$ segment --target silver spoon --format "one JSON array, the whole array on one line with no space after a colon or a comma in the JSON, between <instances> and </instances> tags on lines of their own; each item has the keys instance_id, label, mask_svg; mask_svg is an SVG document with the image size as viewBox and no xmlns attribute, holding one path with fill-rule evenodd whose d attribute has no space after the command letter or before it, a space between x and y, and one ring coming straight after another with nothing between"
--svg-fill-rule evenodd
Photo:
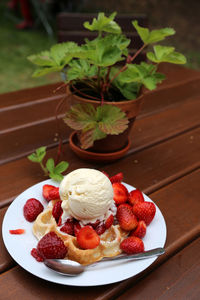
<instances>
[{"instance_id":1,"label":"silver spoon","mask_svg":"<svg viewBox=\"0 0 200 300\"><path fill-rule=\"evenodd\" d=\"M134 260L138 260L152 257L161 255L165 253L165 249L163 248L154 248L156 249L149 250L141 253L130 255L125 254L121 254L115 257L106 257L101 260L91 264L87 265L82 265L79 263L75 261L64 259L47 259L43 262L47 267L57 272L58 273L70 276L75 276L83 272L88 268L97 264L104 261L111 261L123 259Z\"/></svg>"}]
</instances>

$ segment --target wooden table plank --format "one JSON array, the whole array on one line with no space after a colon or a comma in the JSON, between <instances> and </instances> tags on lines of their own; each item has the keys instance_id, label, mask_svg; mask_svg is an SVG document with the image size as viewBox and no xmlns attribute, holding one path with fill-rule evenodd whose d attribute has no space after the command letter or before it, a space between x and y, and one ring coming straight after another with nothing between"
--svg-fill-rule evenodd
<instances>
[{"instance_id":1,"label":"wooden table plank","mask_svg":"<svg viewBox=\"0 0 200 300\"><path fill-rule=\"evenodd\" d=\"M200 135L200 129L194 129L194 130L171 139L165 142L131 155L111 165L106 165L100 168L110 173L115 174L120 171L124 173L125 177L124 180L129 183L139 188L147 193L153 191L183 175L191 171L199 166L199 151L200 145L199 141ZM2 174L3 174L0 197L0 207L4 206L10 203L14 197L28 187L38 182L43 180L43 176L38 165L32 163L25 158L2 166L0 168ZM79 160L75 156L67 146L65 149L65 159L69 161L70 165L68 172L81 166L88 167L97 167L97 165ZM49 155L55 154L55 148L48 153ZM7 180L8 176L11 180Z\"/></svg>"},{"instance_id":2,"label":"wooden table plank","mask_svg":"<svg viewBox=\"0 0 200 300\"><path fill-rule=\"evenodd\" d=\"M181 107L177 106L166 110L158 114L137 120L131 133L130 139L134 141L134 150L138 150L174 135L195 127L200 124L200 96L191 100L184 102ZM54 118L50 118L50 120L34 124L31 123L30 126L23 126L17 129L0 135L0 142L1 146L0 151L0 164L22 157L42 145L47 145L50 147L55 146L58 142L58 131L65 142L67 140L69 135L72 130L61 120L57 123Z\"/></svg>"},{"instance_id":3,"label":"wooden table plank","mask_svg":"<svg viewBox=\"0 0 200 300\"><path fill-rule=\"evenodd\" d=\"M14 294L16 299L38 299L38 294L40 294L40 299L53 299L57 298L66 300L81 299L106 300L118 295L129 287L136 283L138 279L143 277L153 270L160 265L167 259L196 238L199 234L200 227L199 212L200 208L199 195L199 189L200 171L196 171L176 181L160 190L155 193L151 194L151 197L156 203L161 210L166 220L168 233L166 248L166 254L161 257L150 267L140 275L119 283L103 286L87 288L76 288L68 286L62 286L50 283L47 282L31 275L18 266L5 273L0 276L0 290L2 291L1 295L3 300L11 299ZM7 291L5 288L5 283L7 286Z\"/></svg>"},{"instance_id":4,"label":"wooden table plank","mask_svg":"<svg viewBox=\"0 0 200 300\"><path fill-rule=\"evenodd\" d=\"M133 286L121 296L117 300L134 300L146 299L148 294L148 300L152 300L156 299L163 300L179 299L184 300L198 300L199 298L200 287L199 283L200 269L200 239L197 239L181 251L177 253L174 257L170 258L166 263L162 265L157 269L142 280Z\"/></svg>"}]
</instances>

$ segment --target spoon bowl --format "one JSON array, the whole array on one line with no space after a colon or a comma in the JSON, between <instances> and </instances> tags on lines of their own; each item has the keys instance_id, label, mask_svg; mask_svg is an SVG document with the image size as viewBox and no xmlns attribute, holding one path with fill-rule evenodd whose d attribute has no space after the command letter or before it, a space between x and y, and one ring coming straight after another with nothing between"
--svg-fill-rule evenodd
<instances>
[{"instance_id":1,"label":"spoon bowl","mask_svg":"<svg viewBox=\"0 0 200 300\"><path fill-rule=\"evenodd\" d=\"M44 262L45 266L46 266L52 270L60 274L70 276L76 276L80 274L86 270L90 267L105 261L112 261L124 259L133 261L134 260L138 260L152 257L159 256L165 253L165 249L163 248L154 248L156 249L149 250L144 252L131 255L124 254L124 253L114 257L106 257L101 260L91 264L87 265L82 265L78 262L66 259L46 259Z\"/></svg>"}]
</instances>

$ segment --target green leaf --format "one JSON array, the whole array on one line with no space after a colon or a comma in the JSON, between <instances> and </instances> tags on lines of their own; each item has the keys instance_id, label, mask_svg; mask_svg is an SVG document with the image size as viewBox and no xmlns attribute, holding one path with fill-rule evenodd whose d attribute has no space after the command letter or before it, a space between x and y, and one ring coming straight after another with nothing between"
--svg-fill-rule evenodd
<instances>
[{"instance_id":1,"label":"green leaf","mask_svg":"<svg viewBox=\"0 0 200 300\"><path fill-rule=\"evenodd\" d=\"M33 153L28 156L27 157L30 161L35 162L40 162L37 155L34 153Z\"/></svg>"},{"instance_id":2,"label":"green leaf","mask_svg":"<svg viewBox=\"0 0 200 300\"><path fill-rule=\"evenodd\" d=\"M63 172L68 168L69 164L69 163L65 161L62 161L58 164L57 164L54 170L54 173L58 174Z\"/></svg>"},{"instance_id":3,"label":"green leaf","mask_svg":"<svg viewBox=\"0 0 200 300\"><path fill-rule=\"evenodd\" d=\"M93 20L91 24L88 22L84 22L84 24L83 24L85 28L91 31L105 32L117 34L119 34L121 33L121 29L120 27L114 20L116 13L113 13L108 17L107 18L103 12L99 13L97 19L95 18L93 18Z\"/></svg>"},{"instance_id":4,"label":"green leaf","mask_svg":"<svg viewBox=\"0 0 200 300\"><path fill-rule=\"evenodd\" d=\"M60 182L61 180L62 182L63 177L64 179L63 175L51 172L50 174L49 172L49 177L56 181Z\"/></svg>"},{"instance_id":5,"label":"green leaf","mask_svg":"<svg viewBox=\"0 0 200 300\"><path fill-rule=\"evenodd\" d=\"M42 51L41 53L28 56L27 59L34 64L38 65L39 66L47 66L45 67L50 66L48 67L54 66L55 63L54 62L51 58L50 56L50 52L48 51Z\"/></svg>"},{"instance_id":6,"label":"green leaf","mask_svg":"<svg viewBox=\"0 0 200 300\"><path fill-rule=\"evenodd\" d=\"M69 64L69 68L66 73L67 73L67 79L68 81L76 79L83 79L89 77L91 78L97 74L97 67L93 65L90 65L88 61L81 59L77 59L79 60L72 60Z\"/></svg>"},{"instance_id":7,"label":"green leaf","mask_svg":"<svg viewBox=\"0 0 200 300\"><path fill-rule=\"evenodd\" d=\"M54 161L52 158L50 158L47 160L46 167L47 169L50 173L54 171L55 166Z\"/></svg>"},{"instance_id":8,"label":"green leaf","mask_svg":"<svg viewBox=\"0 0 200 300\"><path fill-rule=\"evenodd\" d=\"M117 107L112 105L105 105L99 106L95 109L91 104L76 104L68 111L64 120L67 124L69 126L74 129L81 131L80 136L81 146L84 150L92 146L94 141L100 139L104 138L108 134L118 134L124 131L128 126L128 120L124 112Z\"/></svg>"},{"instance_id":9,"label":"green leaf","mask_svg":"<svg viewBox=\"0 0 200 300\"><path fill-rule=\"evenodd\" d=\"M144 44L148 45L149 44L155 43L157 42L165 39L165 37L170 36L174 34L175 34L175 32L173 28L163 28L158 30L154 30L150 31L148 28L142 27L138 25L138 21L136 20L134 21L132 21L132 23L140 37L144 43Z\"/></svg>"},{"instance_id":10,"label":"green leaf","mask_svg":"<svg viewBox=\"0 0 200 300\"><path fill-rule=\"evenodd\" d=\"M173 47L157 45L153 47L154 51L154 53L150 52L147 53L147 58L152 61L156 63L167 62L177 64L184 64L186 63L186 59L185 56L180 53L173 51L176 49Z\"/></svg>"},{"instance_id":11,"label":"green leaf","mask_svg":"<svg viewBox=\"0 0 200 300\"><path fill-rule=\"evenodd\" d=\"M155 89L158 83L162 82L162 80L166 78L163 74L159 73L156 72L156 66L143 62L139 65L135 64L129 64L124 72L120 73L118 80L119 80L123 83L127 83L136 82L141 85L144 85L147 89L151 90Z\"/></svg>"},{"instance_id":12,"label":"green leaf","mask_svg":"<svg viewBox=\"0 0 200 300\"><path fill-rule=\"evenodd\" d=\"M28 157L28 159L32 161L33 162L38 162L38 163L42 162L43 159L46 154L46 147L42 146L44 147L41 147L35 150L35 153L30 154Z\"/></svg>"}]
</instances>

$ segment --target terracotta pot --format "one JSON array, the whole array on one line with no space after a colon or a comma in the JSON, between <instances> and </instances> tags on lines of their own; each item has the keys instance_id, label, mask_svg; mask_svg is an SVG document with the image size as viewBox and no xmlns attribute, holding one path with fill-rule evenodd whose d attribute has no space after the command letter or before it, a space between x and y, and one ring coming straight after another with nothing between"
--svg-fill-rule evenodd
<instances>
[{"instance_id":1,"label":"terracotta pot","mask_svg":"<svg viewBox=\"0 0 200 300\"><path fill-rule=\"evenodd\" d=\"M129 125L127 129L122 133L118 135L107 135L107 137L101 140L96 141L94 142L94 146L87 150L92 151L100 153L113 153L114 151L118 151L125 148L127 146L128 142L128 137L131 129L137 116L139 113L141 106L143 98L143 95L140 95L137 99L133 100L127 100L116 102L110 102L104 101L104 104L113 105L118 107L123 111L125 112L129 120ZM92 104L95 108L100 105L100 101L93 100L87 99L71 93L69 87L67 87L68 103L68 107L77 103L88 103Z\"/></svg>"},{"instance_id":2,"label":"terracotta pot","mask_svg":"<svg viewBox=\"0 0 200 300\"><path fill-rule=\"evenodd\" d=\"M129 138L127 145L122 149L118 151L106 153L100 153L82 149L80 148L80 144L77 136L77 132L75 131L73 132L72 132L69 138L69 143L71 148L76 155L82 159L95 162L102 163L115 161L115 160L119 159L124 156L129 149L130 147L130 143Z\"/></svg>"}]
</instances>

